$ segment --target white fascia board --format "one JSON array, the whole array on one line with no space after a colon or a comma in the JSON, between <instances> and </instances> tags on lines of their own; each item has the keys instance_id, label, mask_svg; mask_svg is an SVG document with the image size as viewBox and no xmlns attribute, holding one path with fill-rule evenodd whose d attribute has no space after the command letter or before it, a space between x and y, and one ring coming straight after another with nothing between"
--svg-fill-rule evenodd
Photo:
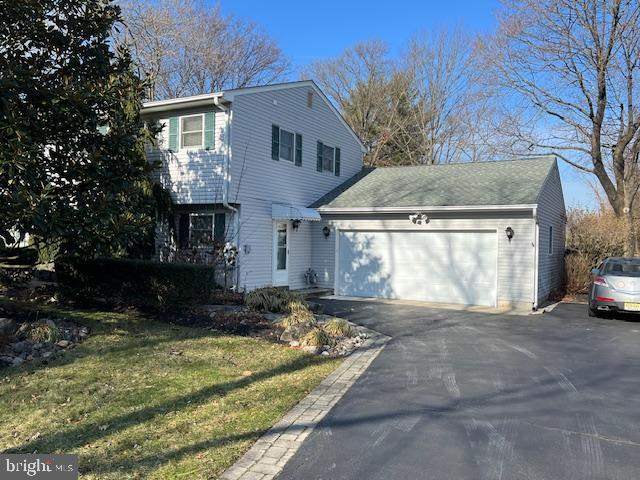
<instances>
[{"instance_id":1,"label":"white fascia board","mask_svg":"<svg viewBox=\"0 0 640 480\"><path fill-rule=\"evenodd\" d=\"M148 102L143 103L142 114L148 114L185 108L197 107L215 105L218 99L224 96L222 92L179 98L164 100Z\"/></svg>"},{"instance_id":2,"label":"white fascia board","mask_svg":"<svg viewBox=\"0 0 640 480\"><path fill-rule=\"evenodd\" d=\"M518 204L516 205L472 205L450 206L419 206L397 207L349 207L345 208L331 207L321 207L317 209L320 213L332 214L349 213L404 213L420 211L425 212L468 211L476 211L480 212L489 211L535 211L538 204Z\"/></svg>"}]
</instances>

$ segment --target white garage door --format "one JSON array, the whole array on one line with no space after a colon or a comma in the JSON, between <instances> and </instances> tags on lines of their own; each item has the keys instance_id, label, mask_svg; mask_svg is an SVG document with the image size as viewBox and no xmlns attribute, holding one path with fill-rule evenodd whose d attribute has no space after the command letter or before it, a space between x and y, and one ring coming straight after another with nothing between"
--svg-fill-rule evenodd
<instances>
[{"instance_id":1,"label":"white garage door","mask_svg":"<svg viewBox=\"0 0 640 480\"><path fill-rule=\"evenodd\" d=\"M341 231L339 236L337 293L341 295L416 300L434 302L494 306L496 299L496 232L463 231Z\"/></svg>"}]
</instances>

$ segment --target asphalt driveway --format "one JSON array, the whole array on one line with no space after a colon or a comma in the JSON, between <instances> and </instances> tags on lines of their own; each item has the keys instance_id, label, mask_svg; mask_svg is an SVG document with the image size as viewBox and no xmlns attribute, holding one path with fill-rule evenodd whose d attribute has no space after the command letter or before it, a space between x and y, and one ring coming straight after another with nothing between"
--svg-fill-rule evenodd
<instances>
[{"instance_id":1,"label":"asphalt driveway","mask_svg":"<svg viewBox=\"0 0 640 480\"><path fill-rule=\"evenodd\" d=\"M640 320L588 319L584 305L560 305L551 313L526 317L472 313L404 305L361 302L326 301L327 310L393 337L390 343L291 459L278 479L395 479L473 480L490 479L548 479L571 480L640 478Z\"/></svg>"}]
</instances>

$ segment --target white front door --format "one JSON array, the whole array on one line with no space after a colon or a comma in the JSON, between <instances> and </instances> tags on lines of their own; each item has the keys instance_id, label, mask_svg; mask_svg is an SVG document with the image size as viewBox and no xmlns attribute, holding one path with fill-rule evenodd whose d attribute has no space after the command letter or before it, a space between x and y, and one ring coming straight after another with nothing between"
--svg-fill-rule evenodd
<instances>
[{"instance_id":1,"label":"white front door","mask_svg":"<svg viewBox=\"0 0 640 480\"><path fill-rule=\"evenodd\" d=\"M285 286L289 284L288 276L289 254L289 222L275 222L274 226L273 255L273 285L278 286Z\"/></svg>"}]
</instances>

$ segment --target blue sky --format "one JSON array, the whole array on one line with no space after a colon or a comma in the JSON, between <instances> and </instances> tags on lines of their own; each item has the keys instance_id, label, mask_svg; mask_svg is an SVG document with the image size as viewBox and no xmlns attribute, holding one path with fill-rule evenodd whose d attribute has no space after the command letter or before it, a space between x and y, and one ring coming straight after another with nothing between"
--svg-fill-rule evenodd
<instances>
[{"instance_id":1,"label":"blue sky","mask_svg":"<svg viewBox=\"0 0 640 480\"><path fill-rule=\"evenodd\" d=\"M279 44L293 64L292 78L297 78L297 70L313 60L337 56L346 48L361 40L376 38L385 41L394 53L398 52L410 37L417 33L445 27L450 28L460 27L469 32L490 32L495 26L495 13L501 4L496 0L397 0L385 3L368 1L332 0L314 3L289 0L266 1L262 0L222 0L221 7L223 13L254 21L262 26ZM595 207L592 191L585 180L591 177L577 172L566 164L561 164L561 173L567 206Z\"/></svg>"}]
</instances>

